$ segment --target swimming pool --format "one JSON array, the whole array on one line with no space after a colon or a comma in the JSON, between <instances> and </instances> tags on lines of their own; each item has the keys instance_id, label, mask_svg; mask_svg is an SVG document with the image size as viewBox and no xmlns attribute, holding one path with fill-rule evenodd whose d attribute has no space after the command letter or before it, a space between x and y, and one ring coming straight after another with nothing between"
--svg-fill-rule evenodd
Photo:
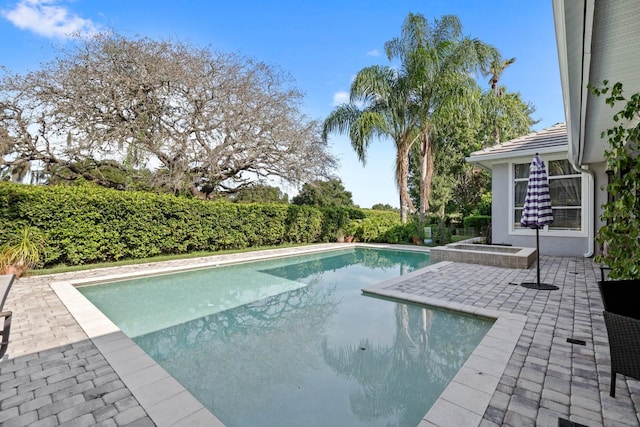
<instances>
[{"instance_id":1,"label":"swimming pool","mask_svg":"<svg viewBox=\"0 0 640 427\"><path fill-rule=\"evenodd\" d=\"M80 288L81 292L127 333L149 354L226 425L417 425L432 404L491 326L491 321L441 310L364 296L359 292L363 287L407 273L428 264L425 254L367 249L350 250L265 261ZM243 279L220 294L206 296L201 289L224 288L234 277ZM172 312L180 312L176 319L164 320ZM145 295L135 296L134 288L145 290ZM169 307L159 309L163 300ZM203 279L209 273L215 278Z\"/></svg>"}]
</instances>

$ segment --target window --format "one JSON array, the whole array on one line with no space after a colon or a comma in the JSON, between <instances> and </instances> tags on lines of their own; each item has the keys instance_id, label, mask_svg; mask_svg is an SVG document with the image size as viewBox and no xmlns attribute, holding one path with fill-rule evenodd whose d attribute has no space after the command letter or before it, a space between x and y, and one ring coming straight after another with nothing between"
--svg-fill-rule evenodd
<instances>
[{"instance_id":1,"label":"window","mask_svg":"<svg viewBox=\"0 0 640 427\"><path fill-rule=\"evenodd\" d=\"M548 226L548 230L559 230L582 231L582 174L574 170L568 160L551 160L546 162L549 181L549 186L554 222ZM514 186L514 218L514 229L521 229L520 220L525 201L530 163L524 164L514 164L513 174Z\"/></svg>"}]
</instances>

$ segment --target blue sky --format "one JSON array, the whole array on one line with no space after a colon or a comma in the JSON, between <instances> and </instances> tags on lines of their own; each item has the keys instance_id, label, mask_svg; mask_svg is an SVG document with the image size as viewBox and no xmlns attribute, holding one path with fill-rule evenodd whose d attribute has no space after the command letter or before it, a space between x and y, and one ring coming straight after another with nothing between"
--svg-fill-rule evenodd
<instances>
[{"instance_id":1,"label":"blue sky","mask_svg":"<svg viewBox=\"0 0 640 427\"><path fill-rule=\"evenodd\" d=\"M40 63L52 58L54 46L66 43L66 35L74 31L90 33L109 29L126 36L146 36L159 39L173 38L222 51L240 53L278 67L289 73L306 96L303 109L308 116L322 120L348 92L351 80L360 69L375 64L389 64L383 54L384 43L400 34L401 25L409 12L423 14L429 21L447 14L457 15L461 20L465 34L496 46L505 58L516 57L516 61L504 74L501 81L511 91L521 93L523 99L536 107L534 118L541 121L533 128L539 130L564 120L551 1L530 1L496 0L492 2L455 0L389 0L385 1L315 0L238 0L230 1L192 0L188 1L166 0L0 0L0 65L19 73L38 68ZM333 134L330 138L331 150L341 159L338 174L358 205L369 208L375 203L387 203L398 207L398 197L393 175L395 153L393 143L387 140L374 141L369 148L366 168L359 163L346 137ZM483 77L481 84L488 87Z\"/></svg>"}]
</instances>

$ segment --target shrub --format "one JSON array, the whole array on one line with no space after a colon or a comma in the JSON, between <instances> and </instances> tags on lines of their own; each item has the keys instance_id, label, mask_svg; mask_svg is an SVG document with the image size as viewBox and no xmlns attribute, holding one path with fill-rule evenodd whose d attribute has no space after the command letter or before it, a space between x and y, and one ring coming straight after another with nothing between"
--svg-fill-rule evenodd
<instances>
[{"instance_id":1,"label":"shrub","mask_svg":"<svg viewBox=\"0 0 640 427\"><path fill-rule=\"evenodd\" d=\"M482 234L483 230L487 228L491 222L491 216L481 215L476 215L472 216L464 217L463 224L465 228L473 228L478 235Z\"/></svg>"},{"instance_id":2,"label":"shrub","mask_svg":"<svg viewBox=\"0 0 640 427\"><path fill-rule=\"evenodd\" d=\"M7 240L0 248L0 274L14 274L18 277L22 276L25 272L39 264L45 247L45 238L36 227L27 227L20 228L20 231L14 234L8 234Z\"/></svg>"},{"instance_id":3,"label":"shrub","mask_svg":"<svg viewBox=\"0 0 640 427\"><path fill-rule=\"evenodd\" d=\"M598 96L605 96L605 103L613 108L620 108L618 103L623 102L622 108L614 113L613 118L614 125L601 133L601 138L607 138L608 146L604 153L607 161L607 169L612 172L606 189L610 198L602 207L601 220L606 223L597 232L596 241L602 245L602 252L595 258L599 262L603 262L611 268L609 278L622 279L640 279L640 199L638 195L638 182L640 182L640 162L638 162L638 152L640 148L640 92L633 94L628 97L623 94L623 85L619 82L611 85L604 79L602 88L590 87L591 92Z\"/></svg>"},{"instance_id":4,"label":"shrub","mask_svg":"<svg viewBox=\"0 0 640 427\"><path fill-rule=\"evenodd\" d=\"M87 184L75 186L31 186L0 181L0 238L0 245L6 242L9 234L25 227L35 227L45 240L39 266L62 264L74 265L134 258L144 258L157 255L245 248L286 243L309 243L334 240L339 228L362 242L407 243L417 231L417 223L411 222L402 226L398 212L340 207L319 208L278 203L255 203L241 204L224 201L203 201L192 198L144 192L121 192Z\"/></svg>"},{"instance_id":5,"label":"shrub","mask_svg":"<svg viewBox=\"0 0 640 427\"><path fill-rule=\"evenodd\" d=\"M353 227L351 224L352 221L365 218L365 214L361 209L341 206L342 207L325 207L320 209L324 217L320 240L325 242L330 241L334 241L338 234L347 235L353 235Z\"/></svg>"},{"instance_id":6,"label":"shrub","mask_svg":"<svg viewBox=\"0 0 640 427\"><path fill-rule=\"evenodd\" d=\"M371 210L365 210L365 218L355 220L352 226L357 239L366 242L377 242L398 243L395 234L389 231L401 225L399 213L391 211Z\"/></svg>"},{"instance_id":7,"label":"shrub","mask_svg":"<svg viewBox=\"0 0 640 427\"><path fill-rule=\"evenodd\" d=\"M58 264L82 264L131 258L140 258L163 254L174 254L205 250L234 249L277 244L286 242L309 243L319 241L324 222L324 214L318 208L273 203L257 204L243 204L203 201L197 199L140 192L120 192L90 185L72 186L32 186L4 182L0 184L0 229L8 232L0 234L0 245L8 239L3 235L24 226L36 227L46 238L44 257L41 261L44 266Z\"/></svg>"}]
</instances>

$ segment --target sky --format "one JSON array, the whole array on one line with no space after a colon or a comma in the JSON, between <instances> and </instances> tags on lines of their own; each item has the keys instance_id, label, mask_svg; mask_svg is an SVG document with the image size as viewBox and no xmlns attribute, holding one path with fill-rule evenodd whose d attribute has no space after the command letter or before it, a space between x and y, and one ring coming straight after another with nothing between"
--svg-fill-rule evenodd
<instances>
[{"instance_id":1,"label":"sky","mask_svg":"<svg viewBox=\"0 0 640 427\"><path fill-rule=\"evenodd\" d=\"M293 78L295 86L305 94L302 111L311 118L322 121L340 103L347 101L351 81L360 69L373 65L391 65L384 55L384 43L400 35L402 23L409 13L421 13L431 22L447 14L457 15L462 22L464 35L495 45L504 58L516 57L516 62L505 71L500 81L510 92L519 92L525 102L530 102L536 109L534 131L565 121L563 108L551 1L473 0L188 0L0 0L0 65L13 72L24 73L35 69L55 56L55 47L65 45L70 33L92 34L103 31L112 31L127 37L145 36L155 39L175 39L218 51L239 53L281 69ZM368 148L366 166L359 162L346 136L333 134L329 136L330 149L341 163L336 173L359 206L368 208L377 203L399 206L394 176L395 147L391 140L374 140ZM478 80L484 89L488 88L488 77ZM296 189L282 188L292 196Z\"/></svg>"}]
</instances>

